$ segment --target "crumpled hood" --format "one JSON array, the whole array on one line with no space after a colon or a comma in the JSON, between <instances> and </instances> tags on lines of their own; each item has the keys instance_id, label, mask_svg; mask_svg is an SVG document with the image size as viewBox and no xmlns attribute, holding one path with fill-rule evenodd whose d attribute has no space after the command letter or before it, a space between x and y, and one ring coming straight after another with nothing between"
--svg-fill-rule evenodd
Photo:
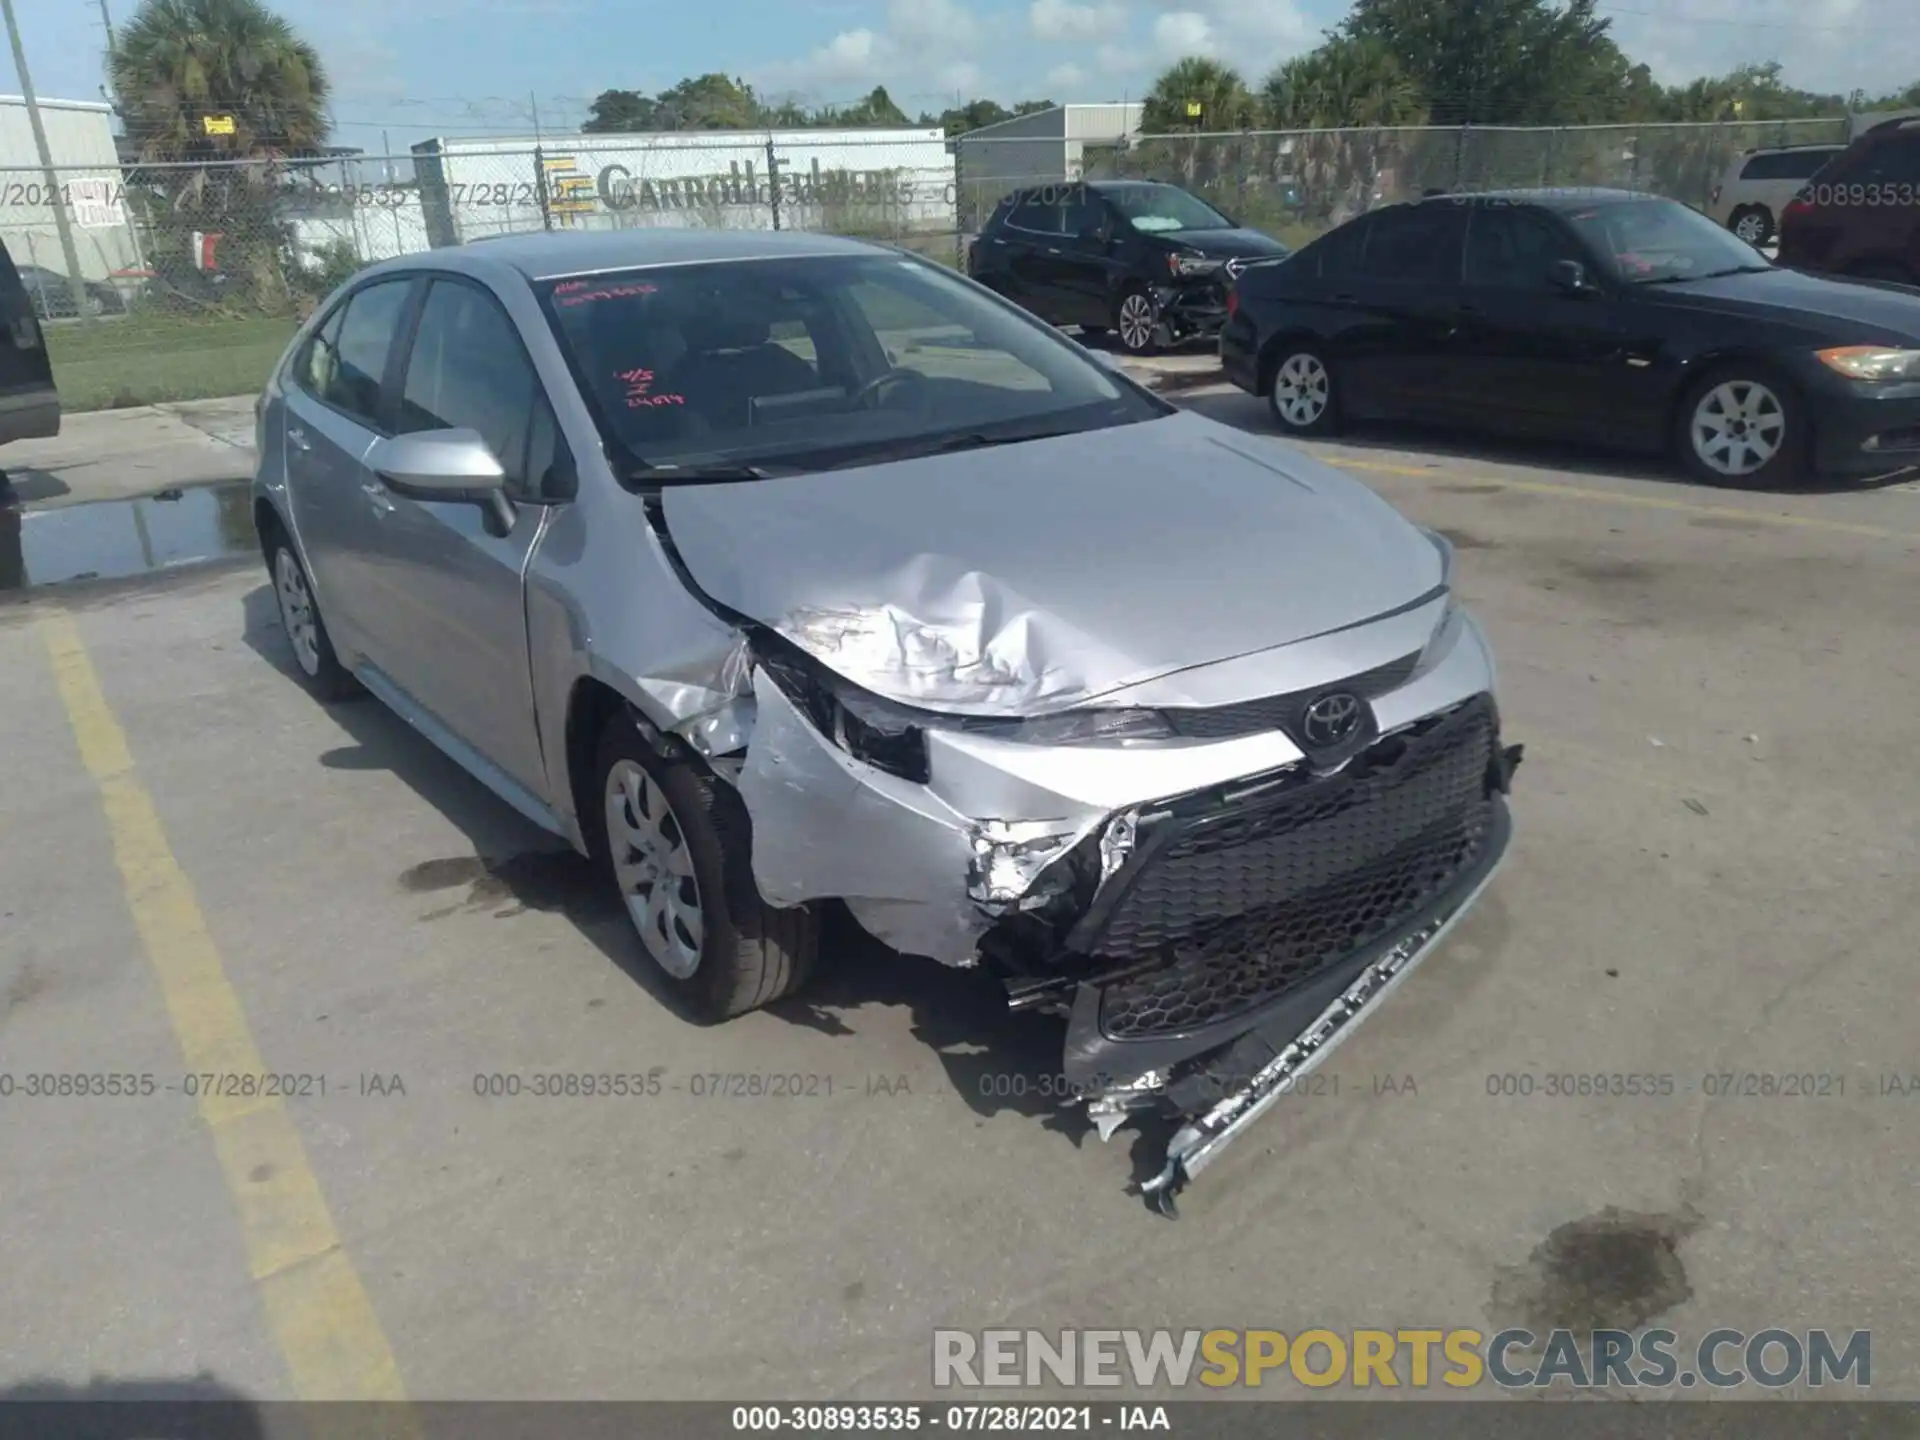
<instances>
[{"instance_id":1,"label":"crumpled hood","mask_svg":"<svg viewBox=\"0 0 1920 1440\"><path fill-rule=\"evenodd\" d=\"M961 714L1030 715L1066 708L1129 685L1324 634L1406 607L1442 584L1441 556L1424 535L1366 487L1299 452L1186 413L1079 435L766 481L667 488L661 501L666 527L692 579L716 602L768 626L850 682L901 703Z\"/></svg>"}]
</instances>

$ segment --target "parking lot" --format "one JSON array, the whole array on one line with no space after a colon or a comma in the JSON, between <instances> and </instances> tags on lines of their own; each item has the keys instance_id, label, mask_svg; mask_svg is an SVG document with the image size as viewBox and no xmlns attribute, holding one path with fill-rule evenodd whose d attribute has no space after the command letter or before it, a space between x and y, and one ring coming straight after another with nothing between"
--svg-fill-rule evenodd
<instances>
[{"instance_id":1,"label":"parking lot","mask_svg":"<svg viewBox=\"0 0 1920 1440\"><path fill-rule=\"evenodd\" d=\"M325 710L300 690L258 561L29 595L0 607L0 666L8 707L0 869L0 1155L0 1383L190 1382L256 1398L909 1398L930 1395L933 1327L1589 1327L1872 1329L1874 1395L1920 1399L1920 1262L1908 1240L1920 1167L1920 1006L1914 984L1920 772L1920 486L1778 496L1699 489L1665 473L1582 456L1381 431L1313 447L1457 545L1462 589L1497 646L1508 735L1521 744L1515 852L1479 909L1322 1072L1330 1083L1287 1100L1192 1188L1172 1224L1127 1191L1158 1155L1126 1129L1105 1146L1052 1094L1057 1022L1006 1018L988 981L890 955L842 928L809 995L711 1031L680 1022L655 999L623 915L590 874L371 700ZM620 1097L492 1095L540 1073L660 1076ZM26 1096L29 1075L154 1077L120 1094ZM290 1098L193 1094L196 1073L288 1076ZM1181 402L1264 434L1259 402L1204 386ZM799 1076L801 1095L769 1096L724 1076Z\"/></svg>"}]
</instances>

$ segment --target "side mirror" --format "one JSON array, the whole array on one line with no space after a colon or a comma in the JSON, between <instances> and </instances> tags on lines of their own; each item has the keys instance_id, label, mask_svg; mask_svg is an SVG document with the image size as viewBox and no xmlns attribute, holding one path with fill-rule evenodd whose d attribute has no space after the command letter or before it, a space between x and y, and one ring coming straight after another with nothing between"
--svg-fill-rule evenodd
<instances>
[{"instance_id":1,"label":"side mirror","mask_svg":"<svg viewBox=\"0 0 1920 1440\"><path fill-rule=\"evenodd\" d=\"M1572 260L1555 261L1549 272L1548 279L1553 286L1570 295L1579 296L1597 294L1599 290L1582 263Z\"/></svg>"},{"instance_id":2,"label":"side mirror","mask_svg":"<svg viewBox=\"0 0 1920 1440\"><path fill-rule=\"evenodd\" d=\"M405 434L377 440L367 454L366 463L395 494L418 501L475 504L487 512L491 530L503 535L511 526L517 514L505 493L505 471L478 432L465 427Z\"/></svg>"}]
</instances>

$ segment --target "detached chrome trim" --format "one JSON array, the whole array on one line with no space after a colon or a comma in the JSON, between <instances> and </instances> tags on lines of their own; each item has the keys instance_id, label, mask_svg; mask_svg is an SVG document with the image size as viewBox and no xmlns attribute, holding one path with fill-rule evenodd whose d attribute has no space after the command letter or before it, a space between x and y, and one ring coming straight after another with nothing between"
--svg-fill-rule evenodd
<instances>
[{"instance_id":1,"label":"detached chrome trim","mask_svg":"<svg viewBox=\"0 0 1920 1440\"><path fill-rule=\"evenodd\" d=\"M1499 871L1511 846L1511 823L1503 808L1504 829L1499 852L1481 877L1458 902L1405 936L1365 969L1349 987L1271 1061L1237 1090L1200 1116L1185 1123L1169 1143L1162 1172L1138 1188L1161 1213L1174 1217L1176 1194L1291 1089L1291 1083L1315 1070L1357 1027L1433 951L1474 904Z\"/></svg>"}]
</instances>

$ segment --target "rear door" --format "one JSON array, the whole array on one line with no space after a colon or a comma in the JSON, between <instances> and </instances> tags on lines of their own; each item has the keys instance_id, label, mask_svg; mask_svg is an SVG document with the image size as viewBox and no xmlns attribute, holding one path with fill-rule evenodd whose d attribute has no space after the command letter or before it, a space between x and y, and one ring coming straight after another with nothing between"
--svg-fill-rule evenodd
<instances>
[{"instance_id":1,"label":"rear door","mask_svg":"<svg viewBox=\"0 0 1920 1440\"><path fill-rule=\"evenodd\" d=\"M18 440L50 437L59 434L61 413L43 333L35 307L7 250L0 244L0 444Z\"/></svg>"},{"instance_id":2,"label":"rear door","mask_svg":"<svg viewBox=\"0 0 1920 1440\"><path fill-rule=\"evenodd\" d=\"M290 368L284 403L289 508L333 643L350 666L365 658L384 668L381 609L375 598L379 582L380 548L364 455L375 439L386 432L386 385L401 325L416 285L411 275L380 279L352 291L312 335Z\"/></svg>"},{"instance_id":3,"label":"rear door","mask_svg":"<svg viewBox=\"0 0 1920 1440\"><path fill-rule=\"evenodd\" d=\"M437 276L430 282L399 383L396 434L468 427L480 433L506 472L517 518L504 534L491 533L486 515L475 505L412 500L395 494L373 476L372 511L382 557L376 580L389 663L382 665L391 681L518 784L536 794L544 793L546 774L534 715L523 582L525 567L549 506L571 499L574 473L553 412L514 322L489 288L465 278Z\"/></svg>"},{"instance_id":4,"label":"rear door","mask_svg":"<svg viewBox=\"0 0 1920 1440\"><path fill-rule=\"evenodd\" d=\"M1423 418L1449 418L1459 391L1448 371L1459 296L1466 221L1466 207L1451 201L1438 200L1388 208L1371 215L1356 274L1329 282L1333 302L1351 313L1336 359L1336 383L1361 398L1365 410Z\"/></svg>"},{"instance_id":5,"label":"rear door","mask_svg":"<svg viewBox=\"0 0 1920 1440\"><path fill-rule=\"evenodd\" d=\"M1066 316L1073 307L1064 284L1065 264L1063 259L1066 207L1062 202L1063 187L1049 187L1028 193L1010 214L1006 230L1009 252L1009 271L1014 283L1012 297L1040 318L1054 325L1073 323Z\"/></svg>"}]
</instances>

